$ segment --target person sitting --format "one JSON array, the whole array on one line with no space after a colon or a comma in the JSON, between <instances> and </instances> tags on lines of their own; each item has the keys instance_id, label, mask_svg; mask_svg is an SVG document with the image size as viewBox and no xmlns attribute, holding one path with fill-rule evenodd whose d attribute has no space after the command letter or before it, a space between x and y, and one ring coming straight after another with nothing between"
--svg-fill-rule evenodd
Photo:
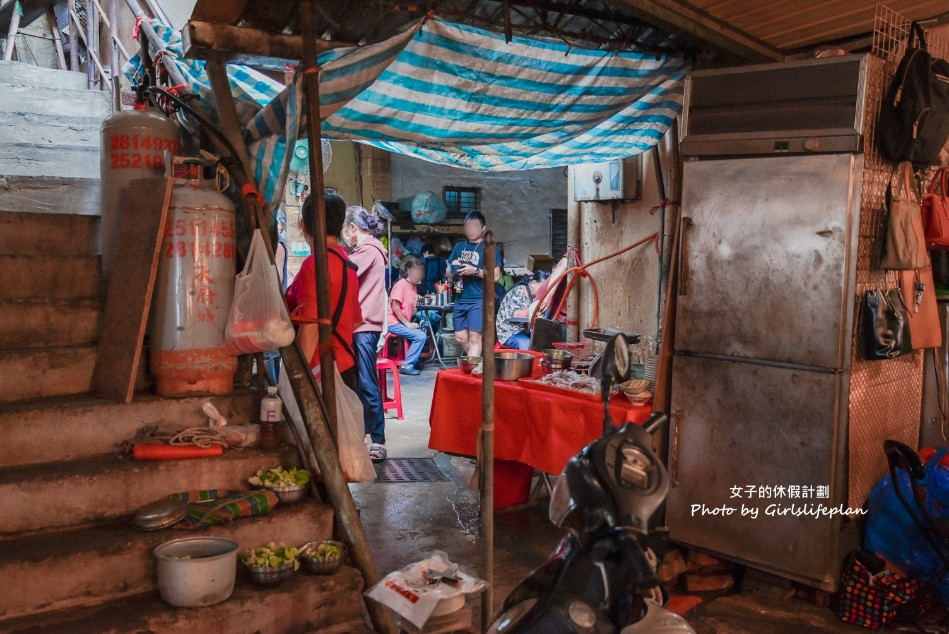
<instances>
[{"instance_id":1,"label":"person sitting","mask_svg":"<svg viewBox=\"0 0 949 634\"><path fill-rule=\"evenodd\" d=\"M414 258L407 258L400 267L401 279L391 288L387 321L389 333L405 338L410 342L409 350L400 370L401 374L416 376L421 373L417 365L427 338L427 332L420 328L420 324L412 321L418 305L417 285L423 280L426 266Z\"/></svg>"},{"instance_id":2,"label":"person sitting","mask_svg":"<svg viewBox=\"0 0 949 634\"><path fill-rule=\"evenodd\" d=\"M513 323L511 318L530 318L531 306L540 287L549 276L548 271L538 270L530 277L519 283L506 293L499 307L496 323L497 340L503 347L521 350L528 350L530 343L529 327L527 323Z\"/></svg>"}]
</instances>

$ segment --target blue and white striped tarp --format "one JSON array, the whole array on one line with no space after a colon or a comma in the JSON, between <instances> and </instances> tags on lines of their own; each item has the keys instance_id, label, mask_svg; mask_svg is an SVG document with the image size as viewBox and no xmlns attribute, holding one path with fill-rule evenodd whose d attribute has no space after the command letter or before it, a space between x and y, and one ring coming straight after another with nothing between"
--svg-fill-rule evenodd
<instances>
[{"instance_id":1,"label":"blue and white striped tarp","mask_svg":"<svg viewBox=\"0 0 949 634\"><path fill-rule=\"evenodd\" d=\"M559 167L633 156L657 144L681 109L683 78L691 67L685 56L578 48L557 39L517 36L508 44L502 35L474 27L427 18L405 32L380 43L357 48L333 50L320 55L322 135L329 140L353 140L438 163L482 171L499 171ZM229 65L228 72L244 123L260 191L276 205L290 161L285 148L292 147L304 128L300 73L287 88L250 69ZM177 60L205 107L214 107L202 62ZM172 29L158 27L170 50L180 52L180 39Z\"/></svg>"}]
</instances>

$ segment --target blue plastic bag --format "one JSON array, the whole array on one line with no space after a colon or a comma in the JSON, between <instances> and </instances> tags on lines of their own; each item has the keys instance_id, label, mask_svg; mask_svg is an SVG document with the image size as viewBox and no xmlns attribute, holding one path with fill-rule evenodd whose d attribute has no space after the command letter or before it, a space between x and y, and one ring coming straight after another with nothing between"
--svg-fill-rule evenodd
<instances>
[{"instance_id":1,"label":"blue plastic bag","mask_svg":"<svg viewBox=\"0 0 949 634\"><path fill-rule=\"evenodd\" d=\"M927 583L936 582L944 572L943 564L927 539L916 525L897 496L890 475L886 475L873 489L868 497L864 548L890 561L910 575ZM926 491L922 505L936 523L949 522L949 468L940 463L949 452L949 447L942 447L925 464L925 475L920 481L920 487ZM902 470L898 470L900 493L910 504L914 504L909 475ZM939 601L949 606L949 575L945 575L939 583L936 590Z\"/></svg>"}]
</instances>

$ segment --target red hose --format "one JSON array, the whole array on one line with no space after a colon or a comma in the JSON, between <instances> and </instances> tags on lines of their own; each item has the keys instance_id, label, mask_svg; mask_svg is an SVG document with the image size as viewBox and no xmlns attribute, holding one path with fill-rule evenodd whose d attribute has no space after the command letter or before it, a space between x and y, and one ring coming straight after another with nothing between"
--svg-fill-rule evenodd
<instances>
[{"instance_id":1,"label":"red hose","mask_svg":"<svg viewBox=\"0 0 949 634\"><path fill-rule=\"evenodd\" d=\"M595 327L598 316L598 291L594 279L586 270L594 265L623 254L650 241L655 241L658 250L659 231L648 236L616 252L602 257L585 264L567 269L553 284L549 284L547 288L555 288L571 273L577 273L568 282L566 288L556 309L550 314L558 316L563 308L570 291L576 284L580 277L584 277L590 280L594 296L594 305L589 328ZM531 325L533 325L540 307L539 301L531 317Z\"/></svg>"}]
</instances>

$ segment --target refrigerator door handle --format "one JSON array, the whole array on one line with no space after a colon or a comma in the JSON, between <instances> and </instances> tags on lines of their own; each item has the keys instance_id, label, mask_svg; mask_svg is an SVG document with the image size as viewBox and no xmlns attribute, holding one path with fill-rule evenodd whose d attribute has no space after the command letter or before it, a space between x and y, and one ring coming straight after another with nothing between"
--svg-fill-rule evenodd
<instances>
[{"instance_id":1,"label":"refrigerator door handle","mask_svg":"<svg viewBox=\"0 0 949 634\"><path fill-rule=\"evenodd\" d=\"M680 424L684 414L684 410L680 409L675 409L673 416L671 435L670 460L669 469L671 480L671 487L676 488L679 484L679 471L678 467L679 459L679 434Z\"/></svg>"},{"instance_id":2,"label":"refrigerator door handle","mask_svg":"<svg viewBox=\"0 0 949 634\"><path fill-rule=\"evenodd\" d=\"M690 281L688 259L689 259L688 240L689 233L693 223L692 217L682 216L681 223L678 270L678 295L683 296L688 294Z\"/></svg>"}]
</instances>

